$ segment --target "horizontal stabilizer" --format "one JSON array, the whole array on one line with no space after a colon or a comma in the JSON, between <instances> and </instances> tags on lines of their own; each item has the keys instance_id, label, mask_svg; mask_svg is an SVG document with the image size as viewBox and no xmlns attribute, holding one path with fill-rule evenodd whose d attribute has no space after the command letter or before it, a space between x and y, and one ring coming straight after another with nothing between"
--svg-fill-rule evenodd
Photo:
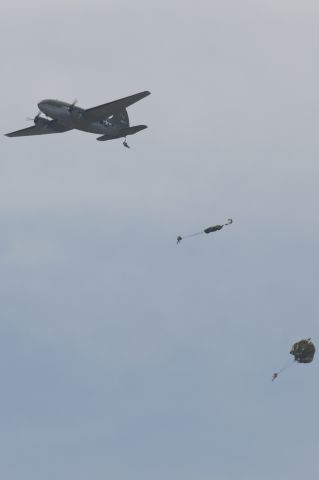
<instances>
[{"instance_id":1,"label":"horizontal stabilizer","mask_svg":"<svg viewBox=\"0 0 319 480\"><path fill-rule=\"evenodd\" d=\"M139 125L135 126L122 129L115 135L106 134L97 138L98 141L104 141L125 137L134 134L138 132L147 128L147 126L145 125Z\"/></svg>"},{"instance_id":2,"label":"horizontal stabilizer","mask_svg":"<svg viewBox=\"0 0 319 480\"><path fill-rule=\"evenodd\" d=\"M127 128L121 130L121 134L124 136L131 135L143 130L147 128L147 126L145 125L137 125L135 126L134 126Z\"/></svg>"}]
</instances>

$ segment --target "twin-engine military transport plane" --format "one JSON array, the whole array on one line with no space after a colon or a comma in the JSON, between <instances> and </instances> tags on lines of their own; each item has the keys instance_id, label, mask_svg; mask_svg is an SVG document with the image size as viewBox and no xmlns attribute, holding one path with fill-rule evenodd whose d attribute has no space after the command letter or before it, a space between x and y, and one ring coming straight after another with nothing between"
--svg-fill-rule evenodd
<instances>
[{"instance_id":1,"label":"twin-engine military transport plane","mask_svg":"<svg viewBox=\"0 0 319 480\"><path fill-rule=\"evenodd\" d=\"M138 125L130 127L128 114L126 108L149 95L150 91L145 91L118 100L95 107L86 110L76 106L76 100L71 104L57 100L43 100L38 105L40 111L33 120L35 125L31 127L9 133L5 136L12 137L60 133L75 129L102 135L96 140L103 141L120 138L124 138L123 146L129 147L126 141L126 136L134 134L146 128L146 125ZM47 118L41 116L41 112L45 114Z\"/></svg>"}]
</instances>

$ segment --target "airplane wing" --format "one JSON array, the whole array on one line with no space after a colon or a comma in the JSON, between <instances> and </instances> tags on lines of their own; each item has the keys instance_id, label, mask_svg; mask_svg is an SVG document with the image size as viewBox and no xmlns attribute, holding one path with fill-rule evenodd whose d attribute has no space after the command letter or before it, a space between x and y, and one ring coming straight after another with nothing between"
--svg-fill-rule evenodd
<instances>
[{"instance_id":1,"label":"airplane wing","mask_svg":"<svg viewBox=\"0 0 319 480\"><path fill-rule=\"evenodd\" d=\"M6 134L5 135L9 137L14 137L27 136L47 134L55 133L59 133L71 130L72 129L57 123L54 119L44 124L39 124L23 129Z\"/></svg>"},{"instance_id":2,"label":"airplane wing","mask_svg":"<svg viewBox=\"0 0 319 480\"><path fill-rule=\"evenodd\" d=\"M93 120L102 120L107 118L110 116L115 114L119 112L140 100L149 95L150 93L148 90L143 92L139 93L111 102L95 107L86 110L85 112L87 117Z\"/></svg>"}]
</instances>

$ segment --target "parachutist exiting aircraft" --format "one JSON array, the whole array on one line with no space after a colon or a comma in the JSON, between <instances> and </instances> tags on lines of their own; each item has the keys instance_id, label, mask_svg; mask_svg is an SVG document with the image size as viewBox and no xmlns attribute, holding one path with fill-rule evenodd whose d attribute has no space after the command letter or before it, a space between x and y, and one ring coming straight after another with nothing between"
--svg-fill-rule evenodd
<instances>
[{"instance_id":1,"label":"parachutist exiting aircraft","mask_svg":"<svg viewBox=\"0 0 319 480\"><path fill-rule=\"evenodd\" d=\"M101 135L96 140L103 141L120 138L126 138L127 135L132 135L148 127L145 125L138 125L130 127L128 114L126 108L149 95L150 91L145 91L86 110L76 106L76 100L71 104L62 101L46 99L38 103L39 113L32 119L35 125L31 127L9 133L5 136L12 137L59 133L65 132L74 129L80 130ZM126 140L123 141L124 146L128 147ZM45 114L47 118L41 116L41 112Z\"/></svg>"}]
</instances>

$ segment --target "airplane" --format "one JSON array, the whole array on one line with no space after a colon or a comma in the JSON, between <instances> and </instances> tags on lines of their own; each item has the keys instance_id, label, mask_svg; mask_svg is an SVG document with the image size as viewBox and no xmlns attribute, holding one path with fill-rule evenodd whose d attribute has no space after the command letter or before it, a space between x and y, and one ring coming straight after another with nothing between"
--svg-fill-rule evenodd
<instances>
[{"instance_id":1,"label":"airplane","mask_svg":"<svg viewBox=\"0 0 319 480\"><path fill-rule=\"evenodd\" d=\"M76 106L76 99L72 104L63 101L47 99L38 103L39 113L33 118L34 126L6 134L5 135L9 137L13 137L59 133L69 131L74 129L102 135L96 139L102 141L120 138L124 138L123 146L130 148L126 141L126 136L134 134L148 127L145 125L138 125L130 127L128 114L126 108L149 95L150 91L145 91L89 109L84 109ZM42 112L46 117L41 116Z\"/></svg>"}]
</instances>

